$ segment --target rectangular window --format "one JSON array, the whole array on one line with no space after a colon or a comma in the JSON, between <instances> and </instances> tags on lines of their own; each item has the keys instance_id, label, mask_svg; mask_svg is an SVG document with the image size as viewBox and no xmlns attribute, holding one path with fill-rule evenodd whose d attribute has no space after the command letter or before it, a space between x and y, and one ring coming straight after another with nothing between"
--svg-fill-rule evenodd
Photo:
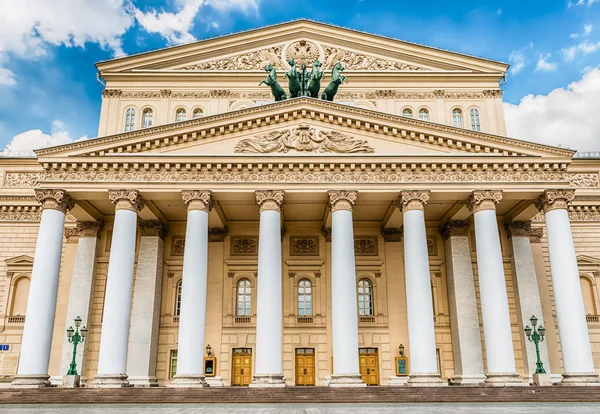
<instances>
[{"instance_id":1,"label":"rectangular window","mask_svg":"<svg viewBox=\"0 0 600 414\"><path fill-rule=\"evenodd\" d=\"M177 370L177 364L178 350L171 350L170 353L170 364L169 379L171 379L175 377Z\"/></svg>"}]
</instances>

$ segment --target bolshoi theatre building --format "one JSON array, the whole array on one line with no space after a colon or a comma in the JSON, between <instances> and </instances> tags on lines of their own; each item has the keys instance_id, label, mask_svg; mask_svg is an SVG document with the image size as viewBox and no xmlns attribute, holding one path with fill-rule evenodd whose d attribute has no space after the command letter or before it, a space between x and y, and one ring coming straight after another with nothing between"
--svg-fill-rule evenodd
<instances>
[{"instance_id":1,"label":"bolshoi theatre building","mask_svg":"<svg viewBox=\"0 0 600 414\"><path fill-rule=\"evenodd\" d=\"M67 330L79 315L87 334L74 357L85 387L161 386L183 387L220 386L354 386L529 385L537 369L536 349L524 329L534 314L545 331L538 355L552 384L599 385L600 359L600 159L571 150L507 138L501 97L508 64L306 20L300 20L97 63L99 79L104 85L97 138L37 150L34 158L0 158L0 379L2 386L39 387L62 384L74 356Z\"/></svg>"}]
</instances>

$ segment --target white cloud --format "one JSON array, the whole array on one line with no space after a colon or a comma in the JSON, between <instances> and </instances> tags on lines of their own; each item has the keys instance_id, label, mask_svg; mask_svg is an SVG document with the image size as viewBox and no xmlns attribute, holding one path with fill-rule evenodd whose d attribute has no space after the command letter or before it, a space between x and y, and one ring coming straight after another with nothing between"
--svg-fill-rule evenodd
<instances>
[{"instance_id":1,"label":"white cloud","mask_svg":"<svg viewBox=\"0 0 600 414\"><path fill-rule=\"evenodd\" d=\"M13 86L17 84L14 73L10 70L6 68L0 67L0 86L4 85L5 86Z\"/></svg>"},{"instance_id":2,"label":"white cloud","mask_svg":"<svg viewBox=\"0 0 600 414\"><path fill-rule=\"evenodd\" d=\"M517 106L505 102L504 107L508 136L549 145L568 147L582 151L596 151L600 150L600 95L600 66L586 72L582 79L569 85L566 89L558 88L552 91L547 95L526 95Z\"/></svg>"},{"instance_id":3,"label":"white cloud","mask_svg":"<svg viewBox=\"0 0 600 414\"><path fill-rule=\"evenodd\" d=\"M549 72L553 71L557 69L557 64L548 61L551 55L549 54L540 54L539 58L536 65L536 71L542 71Z\"/></svg>"},{"instance_id":4,"label":"white cloud","mask_svg":"<svg viewBox=\"0 0 600 414\"><path fill-rule=\"evenodd\" d=\"M590 54L600 49L600 42L589 42L587 39L577 45L562 49L561 52L565 61L573 61L576 57L579 52L585 55Z\"/></svg>"},{"instance_id":5,"label":"white cloud","mask_svg":"<svg viewBox=\"0 0 600 414\"><path fill-rule=\"evenodd\" d=\"M576 2L572 1L571 0L568 4L569 9L570 7L579 6L588 6L588 7L597 2L600 1L600 0L577 0Z\"/></svg>"},{"instance_id":6,"label":"white cloud","mask_svg":"<svg viewBox=\"0 0 600 414\"><path fill-rule=\"evenodd\" d=\"M508 58L511 65L510 71L512 75L515 75L522 71L526 65L525 57L523 51L512 51Z\"/></svg>"},{"instance_id":7,"label":"white cloud","mask_svg":"<svg viewBox=\"0 0 600 414\"><path fill-rule=\"evenodd\" d=\"M88 137L84 136L74 140L66 129L65 124L58 119L52 122L50 135L45 133L39 129L29 130L16 135L11 140L0 154L3 156L22 156L33 155L33 150L53 146L67 144L76 141L88 139Z\"/></svg>"},{"instance_id":8,"label":"white cloud","mask_svg":"<svg viewBox=\"0 0 600 414\"><path fill-rule=\"evenodd\" d=\"M574 38L573 39L581 37L586 37L590 35L593 29L593 25L591 24L587 24L585 25L584 26L584 31L581 33L574 33L570 34L570 38Z\"/></svg>"},{"instance_id":9,"label":"white cloud","mask_svg":"<svg viewBox=\"0 0 600 414\"><path fill-rule=\"evenodd\" d=\"M135 9L135 17L139 24L149 33L157 33L167 40L171 44L177 44L188 43L197 39L190 33L194 26L196 18L202 7L209 6L219 12L225 13L237 10L247 14L252 10L258 10L260 0L176 0L177 12L170 12L162 10L151 9L146 12L139 9Z\"/></svg>"}]
</instances>

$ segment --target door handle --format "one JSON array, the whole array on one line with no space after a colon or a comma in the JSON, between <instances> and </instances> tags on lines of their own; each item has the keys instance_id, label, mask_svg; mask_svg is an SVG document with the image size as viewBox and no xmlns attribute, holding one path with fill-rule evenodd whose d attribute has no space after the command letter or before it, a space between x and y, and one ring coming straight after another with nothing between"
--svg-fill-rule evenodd
<instances>
[{"instance_id":1,"label":"door handle","mask_svg":"<svg viewBox=\"0 0 600 414\"><path fill-rule=\"evenodd\" d=\"M241 370L241 375L245 374L244 373L243 367Z\"/></svg>"},{"instance_id":2,"label":"door handle","mask_svg":"<svg viewBox=\"0 0 600 414\"><path fill-rule=\"evenodd\" d=\"M304 375L308 374L307 373L307 371L305 367L304 369Z\"/></svg>"}]
</instances>

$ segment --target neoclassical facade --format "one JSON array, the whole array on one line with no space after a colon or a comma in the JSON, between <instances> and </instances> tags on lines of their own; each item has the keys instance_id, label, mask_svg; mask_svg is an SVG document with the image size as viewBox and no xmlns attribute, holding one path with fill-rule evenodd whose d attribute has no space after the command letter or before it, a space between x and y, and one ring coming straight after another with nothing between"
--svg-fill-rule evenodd
<instances>
[{"instance_id":1,"label":"neoclassical facade","mask_svg":"<svg viewBox=\"0 0 600 414\"><path fill-rule=\"evenodd\" d=\"M89 332L76 354L77 368L86 387L159 386L185 387L234 386L497 385L528 385L536 368L536 351L523 329L534 314L547 331L539 355L554 384L597 385L600 366L600 235L600 160L578 156L574 151L507 138L500 85L508 68L506 64L305 20L300 20L96 64L104 84L98 138L36 151L35 158L0 158L0 378L5 386L61 385L73 354L65 331L79 315ZM336 62L342 62L349 82L341 84L333 101L305 96L274 101L268 86L258 86L270 64L286 92L290 59L309 68L316 59L322 63L324 89Z\"/></svg>"}]
</instances>

